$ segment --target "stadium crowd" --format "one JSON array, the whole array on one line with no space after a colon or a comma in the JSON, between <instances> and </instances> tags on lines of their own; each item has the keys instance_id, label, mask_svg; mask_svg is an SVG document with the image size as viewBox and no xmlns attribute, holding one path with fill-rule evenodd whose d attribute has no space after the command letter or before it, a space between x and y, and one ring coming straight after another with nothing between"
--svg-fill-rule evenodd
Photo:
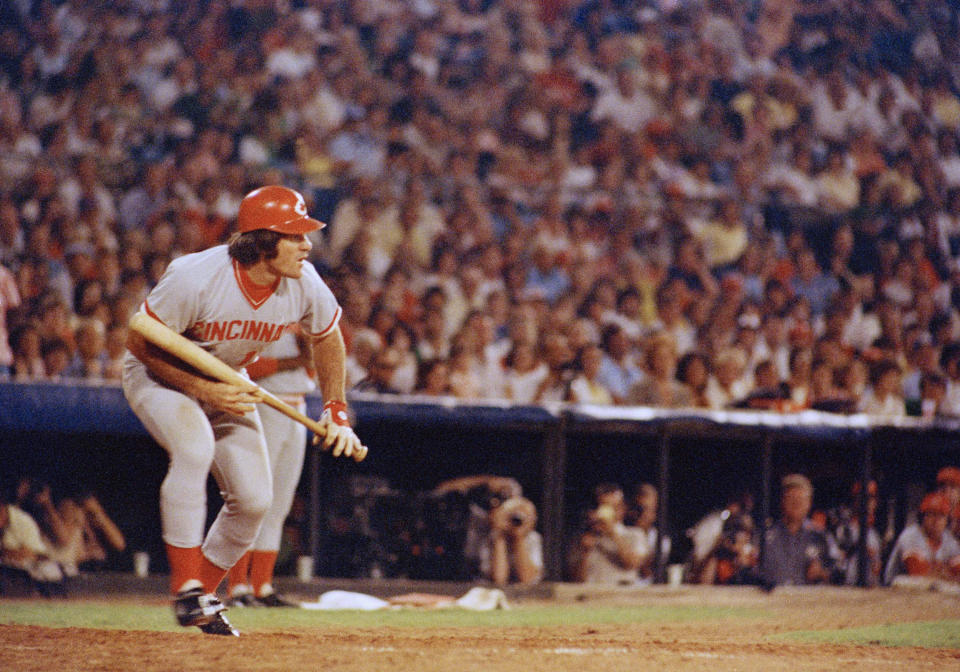
<instances>
[{"instance_id":1,"label":"stadium crowd","mask_svg":"<svg viewBox=\"0 0 960 672\"><path fill-rule=\"evenodd\" d=\"M550 401L711 408L817 409L880 415L960 416L960 51L958 7L944 0L168 0L14 0L0 5L0 378L19 380L118 380L128 318L174 257L226 241L243 194L265 183L299 188L328 227L318 234L312 258L342 303L350 387L384 393L506 398L520 404Z\"/></svg>"},{"instance_id":2,"label":"stadium crowd","mask_svg":"<svg viewBox=\"0 0 960 672\"><path fill-rule=\"evenodd\" d=\"M479 0L400 2L130 0L111 3L24 1L5 4L0 35L0 320L0 370L17 380L116 379L124 346L126 321L172 257L226 240L241 196L256 184L282 183L301 189L328 226L317 243L314 258L343 304L352 386L384 392L664 406L811 408L884 414L960 414L960 182L957 11L947 2L803 2L798 0L673 2Z\"/></svg>"}]
</instances>

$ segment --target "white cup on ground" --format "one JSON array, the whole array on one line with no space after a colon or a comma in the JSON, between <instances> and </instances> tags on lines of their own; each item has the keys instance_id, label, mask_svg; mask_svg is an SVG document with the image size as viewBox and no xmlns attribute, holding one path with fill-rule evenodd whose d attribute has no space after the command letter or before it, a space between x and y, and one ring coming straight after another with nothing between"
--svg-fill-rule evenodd
<instances>
[{"instance_id":1,"label":"white cup on ground","mask_svg":"<svg viewBox=\"0 0 960 672\"><path fill-rule=\"evenodd\" d=\"M683 574L684 568L682 564L672 564L667 567L667 582L670 588L675 588L681 585L683 578Z\"/></svg>"},{"instance_id":2,"label":"white cup on ground","mask_svg":"<svg viewBox=\"0 0 960 672\"><path fill-rule=\"evenodd\" d=\"M304 582L309 582L313 577L313 558L308 555L302 555L297 558L297 576L299 581Z\"/></svg>"},{"instance_id":3,"label":"white cup on ground","mask_svg":"<svg viewBox=\"0 0 960 672\"><path fill-rule=\"evenodd\" d=\"M150 558L148 553L143 551L138 551L133 554L133 562L134 572L137 577L144 578L149 575L149 568Z\"/></svg>"}]
</instances>

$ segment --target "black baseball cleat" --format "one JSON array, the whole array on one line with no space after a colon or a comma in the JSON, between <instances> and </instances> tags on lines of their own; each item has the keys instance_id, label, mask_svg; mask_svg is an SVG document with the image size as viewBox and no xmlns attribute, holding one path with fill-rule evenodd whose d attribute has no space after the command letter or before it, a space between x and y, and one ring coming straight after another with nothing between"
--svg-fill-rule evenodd
<instances>
[{"instance_id":1,"label":"black baseball cleat","mask_svg":"<svg viewBox=\"0 0 960 672\"><path fill-rule=\"evenodd\" d=\"M173 602L174 613L178 623L182 626L202 626L211 622L226 608L214 594L205 594L201 588L194 588L179 593Z\"/></svg>"},{"instance_id":2,"label":"black baseball cleat","mask_svg":"<svg viewBox=\"0 0 960 672\"><path fill-rule=\"evenodd\" d=\"M222 612L218 612L211 621L199 626L201 631L207 634L214 635L240 637L239 631L233 627Z\"/></svg>"},{"instance_id":3,"label":"black baseball cleat","mask_svg":"<svg viewBox=\"0 0 960 672\"><path fill-rule=\"evenodd\" d=\"M256 600L260 606L267 607L281 607L294 608L299 607L299 605L279 597L276 593L270 593L264 596L256 598Z\"/></svg>"}]
</instances>

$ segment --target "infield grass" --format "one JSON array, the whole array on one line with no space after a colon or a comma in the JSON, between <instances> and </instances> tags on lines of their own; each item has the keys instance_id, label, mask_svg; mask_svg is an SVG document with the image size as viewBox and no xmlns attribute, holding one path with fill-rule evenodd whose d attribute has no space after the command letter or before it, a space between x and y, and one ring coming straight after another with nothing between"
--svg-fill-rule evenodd
<instances>
[{"instance_id":1,"label":"infield grass","mask_svg":"<svg viewBox=\"0 0 960 672\"><path fill-rule=\"evenodd\" d=\"M401 609L377 611L317 611L294 609L231 609L230 620L243 631L334 627L348 628L539 627L574 625L649 623L673 623L763 619L770 614L762 608L706 606L621 606L559 605L555 606L520 606L509 610L473 611L458 609ZM183 631L174 622L168 605L137 605L124 602L63 602L45 601L0 602L0 626L10 624L104 629L166 631ZM771 636L772 640L788 640L816 643L947 648L960 649L960 620L942 620L815 631L793 631Z\"/></svg>"},{"instance_id":2,"label":"infield grass","mask_svg":"<svg viewBox=\"0 0 960 672\"><path fill-rule=\"evenodd\" d=\"M296 609L230 609L229 616L231 622L242 630L321 627L328 626L367 628L388 626L395 627L533 627L570 625L683 622L733 619L762 619L765 613L763 609L734 607L668 606L609 607L587 606L535 606L492 611L473 611L458 609L403 609L376 611L316 611ZM0 624L39 625L49 627L67 627L179 631L168 606L139 606L126 603L70 602L50 602L0 603Z\"/></svg>"}]
</instances>

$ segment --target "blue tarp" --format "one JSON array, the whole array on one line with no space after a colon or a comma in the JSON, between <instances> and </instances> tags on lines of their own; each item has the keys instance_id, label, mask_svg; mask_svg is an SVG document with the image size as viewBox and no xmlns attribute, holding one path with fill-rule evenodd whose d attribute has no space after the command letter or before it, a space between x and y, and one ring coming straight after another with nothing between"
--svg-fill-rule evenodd
<instances>
[{"instance_id":1,"label":"blue tarp","mask_svg":"<svg viewBox=\"0 0 960 672\"><path fill-rule=\"evenodd\" d=\"M704 430L721 432L725 429L764 429L811 438L837 439L878 428L899 429L912 433L925 431L956 432L960 426L955 420L907 418L889 420L858 415L844 416L813 411L785 414L763 411L700 411L692 409L670 410L652 408L555 404L539 406L518 406L497 402L461 402L450 398L402 397L383 395L360 394L349 397L358 422L407 422L423 426L451 424L481 428L490 427L543 429L556 424L565 415L570 429L575 431L579 425L602 433L604 426L652 425L699 426ZM145 429L130 409L119 386L76 383L9 383L0 383L0 431L50 431L66 433L106 433L146 435ZM323 406L319 395L309 395L308 414L317 418Z\"/></svg>"}]
</instances>

